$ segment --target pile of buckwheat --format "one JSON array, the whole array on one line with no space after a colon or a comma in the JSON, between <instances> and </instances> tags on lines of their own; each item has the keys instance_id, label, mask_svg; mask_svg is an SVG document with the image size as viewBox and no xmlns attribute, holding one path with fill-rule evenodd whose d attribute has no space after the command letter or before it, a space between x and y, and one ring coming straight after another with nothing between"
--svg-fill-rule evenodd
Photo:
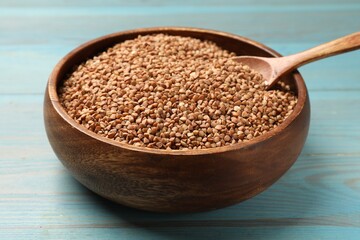
<instances>
[{"instance_id":1,"label":"pile of buckwheat","mask_svg":"<svg viewBox=\"0 0 360 240\"><path fill-rule=\"evenodd\" d=\"M59 89L60 101L70 116L88 129L102 136L118 141L138 146L161 149L200 149L218 147L246 141L265 133L280 124L292 111L297 101L296 97L285 84L281 84L281 90L266 90L261 75L248 67L230 60L235 54L222 49L213 43L192 38L158 34L141 36L118 44L81 64L70 74Z\"/></svg>"}]
</instances>

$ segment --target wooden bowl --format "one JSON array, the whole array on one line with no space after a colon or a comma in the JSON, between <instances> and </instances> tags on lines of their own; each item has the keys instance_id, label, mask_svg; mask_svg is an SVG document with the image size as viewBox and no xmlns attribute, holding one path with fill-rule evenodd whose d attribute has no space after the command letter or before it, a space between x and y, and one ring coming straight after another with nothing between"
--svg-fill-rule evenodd
<instances>
[{"instance_id":1,"label":"wooden bowl","mask_svg":"<svg viewBox=\"0 0 360 240\"><path fill-rule=\"evenodd\" d=\"M302 149L308 132L310 113L310 106L307 90L302 77L297 71L285 78L299 98L292 114L277 128L247 142L217 148L198 150L162 150L137 147L117 142L98 135L88 130L70 118L59 102L57 88L73 67L113 45L128 39L132 39L140 35L159 33L192 37L204 40L211 40L223 48L234 52L239 55L280 56L277 52L257 42L232 34L209 30L189 28L166 27L159 28L140 29L112 34L93 40L82 45L71 52L58 63L50 76L45 94L44 107L44 116L46 131L51 145L57 156L76 179L85 186L96 193L108 199L127 206L145 210L163 212L183 212L202 211L220 208L237 203L250 198L266 189L284 174L296 160Z\"/></svg>"}]
</instances>

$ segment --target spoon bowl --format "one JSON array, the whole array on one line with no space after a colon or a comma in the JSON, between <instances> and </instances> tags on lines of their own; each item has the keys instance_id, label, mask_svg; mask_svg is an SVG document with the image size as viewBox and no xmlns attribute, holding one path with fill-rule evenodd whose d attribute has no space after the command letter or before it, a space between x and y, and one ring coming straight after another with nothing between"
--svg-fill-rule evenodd
<instances>
[{"instance_id":1,"label":"spoon bowl","mask_svg":"<svg viewBox=\"0 0 360 240\"><path fill-rule=\"evenodd\" d=\"M265 82L266 86L270 86L269 85L268 79L272 79L275 74L276 74L273 67L271 63L272 58L268 58L249 56L237 56L239 57L234 57L233 60L239 63L249 66L249 67L257 72L261 73L262 76Z\"/></svg>"}]
</instances>

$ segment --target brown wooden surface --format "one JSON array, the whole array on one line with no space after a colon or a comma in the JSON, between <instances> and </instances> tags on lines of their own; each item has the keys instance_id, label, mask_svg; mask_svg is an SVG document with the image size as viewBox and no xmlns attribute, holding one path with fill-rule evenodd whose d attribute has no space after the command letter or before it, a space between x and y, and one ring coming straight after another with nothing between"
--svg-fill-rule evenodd
<instances>
[{"instance_id":1,"label":"brown wooden surface","mask_svg":"<svg viewBox=\"0 0 360 240\"><path fill-rule=\"evenodd\" d=\"M278 56L276 52L256 42L229 34L205 30L182 28L157 28L117 33L94 40L81 46L62 59L51 74L45 96L44 107L44 117L47 134L52 147L58 157L77 180L93 191L116 202L129 206L150 211L173 212L203 211L222 207L243 201L261 192L277 180L296 160L304 144L308 132L310 113L310 107L307 91L301 76L296 72L287 79L298 95L298 103L293 112L284 123L274 130L246 143L218 148L199 150L161 150L141 148L120 143L99 136L85 129L70 118L59 104L56 89L65 75L70 71L73 66L114 44L135 37L140 34L145 34L162 32L169 34L187 36L210 40L215 42L224 48L235 52L239 55Z\"/></svg>"}]
</instances>

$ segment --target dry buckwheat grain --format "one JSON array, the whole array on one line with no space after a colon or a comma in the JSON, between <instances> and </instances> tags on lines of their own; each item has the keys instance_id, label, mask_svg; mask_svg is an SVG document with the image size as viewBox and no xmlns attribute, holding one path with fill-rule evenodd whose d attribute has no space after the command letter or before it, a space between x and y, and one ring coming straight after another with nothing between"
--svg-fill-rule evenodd
<instances>
[{"instance_id":1,"label":"dry buckwheat grain","mask_svg":"<svg viewBox=\"0 0 360 240\"><path fill-rule=\"evenodd\" d=\"M213 43L192 38L159 34L141 36L118 44L81 64L68 77L59 89L60 102L71 117L91 131L114 140L138 146L162 149L198 149L218 147L246 141L265 133L280 124L292 111L297 101L296 97L285 84L281 84L283 90L274 90L266 91L262 76L245 65L241 65L231 60L235 54L222 49Z\"/></svg>"}]
</instances>

